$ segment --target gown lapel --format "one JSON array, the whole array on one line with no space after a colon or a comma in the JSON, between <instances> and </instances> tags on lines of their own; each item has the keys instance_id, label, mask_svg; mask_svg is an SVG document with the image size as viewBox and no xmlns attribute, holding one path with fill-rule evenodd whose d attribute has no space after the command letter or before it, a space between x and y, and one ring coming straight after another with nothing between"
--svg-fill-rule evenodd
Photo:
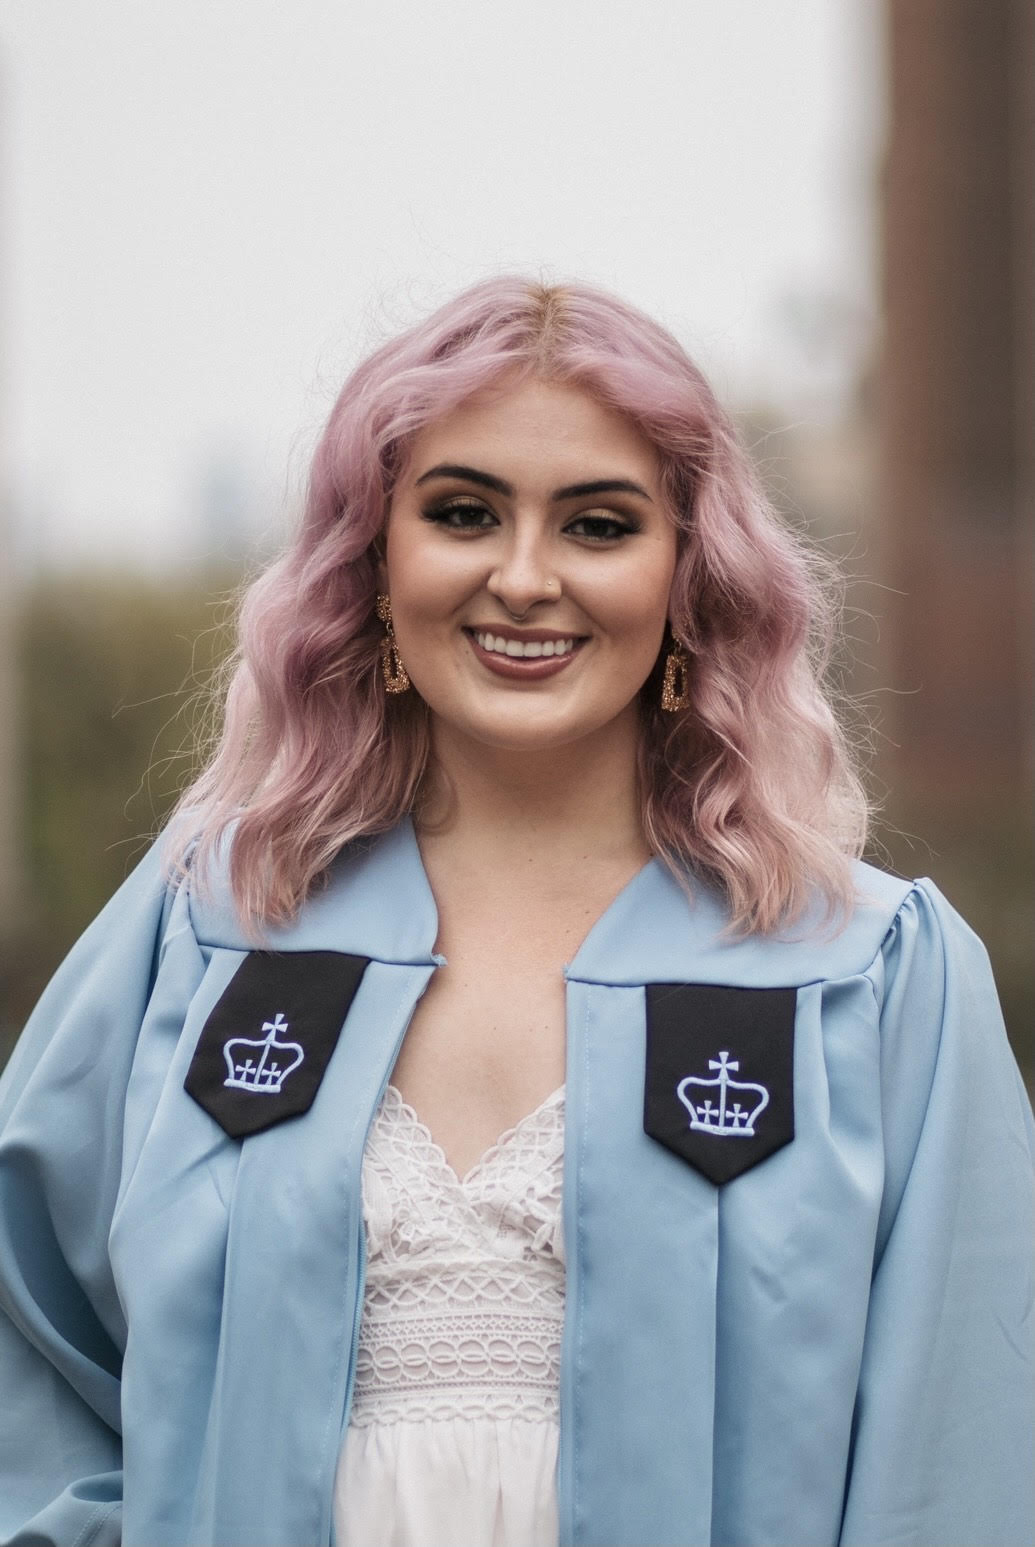
<instances>
[{"instance_id":1,"label":"gown lapel","mask_svg":"<svg viewBox=\"0 0 1035 1547\"><path fill-rule=\"evenodd\" d=\"M304 952L314 972L329 971L341 954L366 963L308 1109L224 1143L240 1149L228 1212L219 1332L207 1406L206 1436L188 1540L264 1544L330 1541L333 1482L351 1391L365 1261L360 1173L366 1135L417 1002L436 968L437 913L409 822L373 843L355 846L293 925L271 932L262 971L274 997L295 978ZM209 1035L229 1033L227 992L249 951L228 901L215 896L196 908L195 926L211 958L209 980L197 996L211 1019ZM329 1002L316 983L312 990L321 1004ZM258 1104L270 1099L258 1091L250 1096Z\"/></svg>"},{"instance_id":2,"label":"gown lapel","mask_svg":"<svg viewBox=\"0 0 1035 1547\"><path fill-rule=\"evenodd\" d=\"M718 1189L644 1132L645 982L692 979L714 930L711 911L703 905L695 915L661 866L652 860L628 885L595 926L566 972L568 1023L564 1220L567 1272L558 1481L561 1542L576 1547L614 1547L634 1541L697 1544L710 1541L718 1241Z\"/></svg>"}]
</instances>

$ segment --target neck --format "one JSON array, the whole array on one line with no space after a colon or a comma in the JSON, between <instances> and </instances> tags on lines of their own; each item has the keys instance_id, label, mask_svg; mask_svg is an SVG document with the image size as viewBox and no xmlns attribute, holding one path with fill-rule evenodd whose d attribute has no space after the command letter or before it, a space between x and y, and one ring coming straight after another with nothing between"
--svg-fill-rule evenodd
<instances>
[{"instance_id":1,"label":"neck","mask_svg":"<svg viewBox=\"0 0 1035 1547\"><path fill-rule=\"evenodd\" d=\"M639 866L650 854L643 834L637 774L638 718L633 705L627 716L574 743L542 751L516 751L475 744L437 722L433 724L432 766L417 826L425 852L447 845L455 851L533 858L555 865L567 865L574 856Z\"/></svg>"}]
</instances>

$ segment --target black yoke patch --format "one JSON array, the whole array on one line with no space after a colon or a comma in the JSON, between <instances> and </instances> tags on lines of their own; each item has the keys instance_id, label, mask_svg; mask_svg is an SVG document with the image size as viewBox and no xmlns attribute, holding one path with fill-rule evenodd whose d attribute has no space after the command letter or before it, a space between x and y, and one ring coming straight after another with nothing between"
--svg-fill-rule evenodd
<instances>
[{"instance_id":1,"label":"black yoke patch","mask_svg":"<svg viewBox=\"0 0 1035 1547\"><path fill-rule=\"evenodd\" d=\"M688 1162L713 1183L721 1184L736 1178L790 1142L794 1136L793 1058L796 999L795 988L748 988L701 984L646 984L646 1055L644 1132Z\"/></svg>"},{"instance_id":2,"label":"black yoke patch","mask_svg":"<svg viewBox=\"0 0 1035 1547\"><path fill-rule=\"evenodd\" d=\"M328 950L278 954L256 951L247 955L204 1024L183 1088L234 1138L243 1138L310 1110L369 959Z\"/></svg>"}]
</instances>

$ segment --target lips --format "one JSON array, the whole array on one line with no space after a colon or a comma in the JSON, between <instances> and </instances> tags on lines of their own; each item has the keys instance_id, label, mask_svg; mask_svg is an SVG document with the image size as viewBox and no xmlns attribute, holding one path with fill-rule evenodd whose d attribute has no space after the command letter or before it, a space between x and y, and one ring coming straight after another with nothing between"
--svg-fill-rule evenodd
<instances>
[{"instance_id":1,"label":"lips","mask_svg":"<svg viewBox=\"0 0 1035 1547\"><path fill-rule=\"evenodd\" d=\"M515 681L538 681L566 670L586 641L584 636L568 635L546 630L513 630L497 631L495 627L484 628L464 628L476 658L495 675Z\"/></svg>"},{"instance_id":2,"label":"lips","mask_svg":"<svg viewBox=\"0 0 1035 1547\"><path fill-rule=\"evenodd\" d=\"M533 659L563 656L572 652L577 642L575 636L560 638L533 639L521 640L478 630L474 632L474 637L483 650L515 659Z\"/></svg>"}]
</instances>

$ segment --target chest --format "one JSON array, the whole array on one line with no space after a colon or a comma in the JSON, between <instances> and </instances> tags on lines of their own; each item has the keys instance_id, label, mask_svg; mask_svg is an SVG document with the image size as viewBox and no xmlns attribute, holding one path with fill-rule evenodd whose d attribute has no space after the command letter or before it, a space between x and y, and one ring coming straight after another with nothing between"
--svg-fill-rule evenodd
<instances>
[{"instance_id":1,"label":"chest","mask_svg":"<svg viewBox=\"0 0 1035 1547\"><path fill-rule=\"evenodd\" d=\"M415 1010L392 1074L392 1084L428 1127L458 1175L464 1175L505 1131L515 1126L564 1083L566 1040L564 963L577 944L574 925L558 919L552 928L517 929L505 916L494 921L460 920L443 942L448 964L437 969Z\"/></svg>"}]
</instances>

